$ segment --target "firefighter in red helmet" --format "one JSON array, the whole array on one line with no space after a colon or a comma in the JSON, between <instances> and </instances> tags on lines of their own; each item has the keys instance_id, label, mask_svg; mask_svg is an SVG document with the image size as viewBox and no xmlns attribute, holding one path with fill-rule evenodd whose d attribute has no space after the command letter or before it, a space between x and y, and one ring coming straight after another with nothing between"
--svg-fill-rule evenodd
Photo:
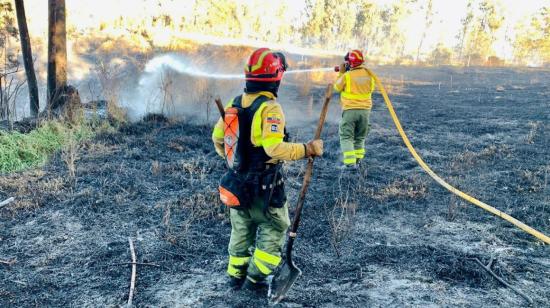
<instances>
[{"instance_id":1,"label":"firefighter in red helmet","mask_svg":"<svg viewBox=\"0 0 550 308\"><path fill-rule=\"evenodd\" d=\"M375 88L375 80L364 67L364 58L363 53L359 50L352 50L345 55L345 62L340 65L338 78L334 85L334 89L341 94L342 119L339 128L340 142L343 159L343 168L349 170L354 170L365 157L365 141L370 129L370 113L372 106L372 93Z\"/></svg>"},{"instance_id":2,"label":"firefighter in red helmet","mask_svg":"<svg viewBox=\"0 0 550 308\"><path fill-rule=\"evenodd\" d=\"M220 199L229 207L231 224L231 235L228 249L229 257L227 271L230 285L235 289L242 288L263 292L267 290L266 279L281 262L281 252L287 229L290 223L284 188L284 181L280 166L284 160L295 160L323 154L323 140L313 140L307 143L291 143L287 141L285 116L281 106L276 100L279 86L287 65L284 55L262 47L252 53L244 70L246 82L244 93L230 100L226 107L226 116L218 121L214 128L212 136L216 152L227 160L230 169L223 177L220 183Z\"/></svg>"}]
</instances>

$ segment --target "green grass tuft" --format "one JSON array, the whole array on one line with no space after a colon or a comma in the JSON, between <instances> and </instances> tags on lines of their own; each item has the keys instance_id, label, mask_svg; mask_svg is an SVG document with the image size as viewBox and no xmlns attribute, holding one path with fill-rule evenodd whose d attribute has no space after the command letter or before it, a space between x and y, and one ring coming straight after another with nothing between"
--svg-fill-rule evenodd
<instances>
[{"instance_id":1,"label":"green grass tuft","mask_svg":"<svg viewBox=\"0 0 550 308\"><path fill-rule=\"evenodd\" d=\"M18 132L6 132L0 131L0 173L13 172L40 166L47 162L51 155L62 148L72 139L77 142L89 139L95 134L90 127L86 125L81 125L74 127L70 127L58 122L47 122L40 127L27 134L23 134Z\"/></svg>"}]
</instances>

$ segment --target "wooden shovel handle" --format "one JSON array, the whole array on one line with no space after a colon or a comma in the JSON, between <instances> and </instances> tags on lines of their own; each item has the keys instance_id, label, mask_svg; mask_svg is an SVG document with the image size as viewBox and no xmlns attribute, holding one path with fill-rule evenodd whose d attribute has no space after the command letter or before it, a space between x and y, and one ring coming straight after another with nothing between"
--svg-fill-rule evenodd
<instances>
[{"instance_id":1,"label":"wooden shovel handle","mask_svg":"<svg viewBox=\"0 0 550 308\"><path fill-rule=\"evenodd\" d=\"M299 226L301 215L306 193L312 176L314 157L308 159L302 187L300 192L296 207L296 211L289 235L292 238L296 237L296 233ZM317 128L314 139L319 139L322 131L328 110L328 106L332 96L333 85L329 84L326 89L324 102L320 116Z\"/></svg>"},{"instance_id":2,"label":"wooden shovel handle","mask_svg":"<svg viewBox=\"0 0 550 308\"><path fill-rule=\"evenodd\" d=\"M215 97L215 102L219 111L221 117L223 120L225 113L225 109L222 103L220 98L218 96L216 99Z\"/></svg>"}]
</instances>

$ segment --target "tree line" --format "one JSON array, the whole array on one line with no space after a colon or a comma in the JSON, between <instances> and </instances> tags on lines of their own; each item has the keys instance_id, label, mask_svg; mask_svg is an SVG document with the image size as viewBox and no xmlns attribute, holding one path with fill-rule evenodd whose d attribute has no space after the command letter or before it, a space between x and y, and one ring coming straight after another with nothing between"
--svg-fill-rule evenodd
<instances>
[{"instance_id":1,"label":"tree line","mask_svg":"<svg viewBox=\"0 0 550 308\"><path fill-rule=\"evenodd\" d=\"M504 45L513 47L513 58L507 59L509 63L518 65L550 63L550 5L542 8L531 17L515 25L506 19L504 8L500 0L467 0L465 14L460 21L460 29L454 34L457 44L449 47L442 40L426 52L425 40L432 33L437 33L436 24L437 13L434 8L433 0L396 0L383 6L376 0L305 0L299 17L293 16L290 2L279 1L261 2L255 1L240 3L230 0L194 0L188 15L177 18L168 13L151 16L151 20L138 25L121 17L118 27L140 28L135 31L147 35L151 26L169 28L176 31L198 33L221 37L239 38L295 45L326 50L342 50L353 48L367 50L372 59L379 62L401 64L452 65L470 66L475 65L502 65L504 61L495 55L506 53L496 45L498 38L504 38ZM407 32L411 26L421 29L415 51L406 51L406 43L411 44ZM403 22L414 13L423 16L423 22L412 25ZM157 4L162 8L162 1Z\"/></svg>"},{"instance_id":2,"label":"tree line","mask_svg":"<svg viewBox=\"0 0 550 308\"><path fill-rule=\"evenodd\" d=\"M453 47L440 42L426 53L425 40L434 30L434 23L437 13L434 9L433 0L396 0L384 6L373 0L303 0L300 15L292 14L292 1L249 2L237 3L231 0L194 0L189 7L190 14L154 13L139 22L122 16L110 24L101 23L87 32L77 34L83 36L104 32L110 28L116 28L129 35L138 35L154 49L155 43L151 29L171 31L177 37L177 33L196 33L226 38L246 39L296 45L304 47L338 51L354 48L365 49L372 61L381 63L435 65L504 65L503 60L496 57L499 52L496 42L503 33L507 44L513 48L512 64L523 65L529 64L550 65L550 6L542 8L532 16L514 26L507 22L500 0L468 0L465 14L461 19L460 29L455 34L457 43ZM21 91L24 82L28 82L30 115L37 115L39 110L38 89L33 65L34 59L27 28L23 0L0 0L0 119L13 118L15 99ZM65 0L48 0L48 55L47 106L56 106L67 90L67 52L66 47L67 33ZM421 30L415 50L411 52L405 48L410 39L407 35L408 26L404 21L414 13L422 15L423 21L413 26ZM20 58L24 65L25 78L21 78L22 69ZM151 4L149 0L144 0L135 4ZM163 7L163 1L158 1L158 7Z\"/></svg>"}]
</instances>

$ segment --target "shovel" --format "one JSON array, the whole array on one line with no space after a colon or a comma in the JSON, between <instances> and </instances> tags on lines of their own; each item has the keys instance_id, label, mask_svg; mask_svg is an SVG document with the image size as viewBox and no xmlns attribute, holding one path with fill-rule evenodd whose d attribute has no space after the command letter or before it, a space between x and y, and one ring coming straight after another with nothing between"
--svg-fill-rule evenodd
<instances>
[{"instance_id":1,"label":"shovel","mask_svg":"<svg viewBox=\"0 0 550 308\"><path fill-rule=\"evenodd\" d=\"M295 265L292 259L292 253L293 245L297 235L297 231L300 221L302 208L304 203L305 197L311 178L314 160L313 158L309 158L304 176L303 183L296 206L296 212L294 218L288 237L286 249L286 258L281 266L276 271L269 287L268 297L273 304L275 304L281 301L296 280L302 273L300 269ZM332 84L329 84L326 90L324 104L321 113L314 139L319 139L325 120L329 104L332 94Z\"/></svg>"}]
</instances>

